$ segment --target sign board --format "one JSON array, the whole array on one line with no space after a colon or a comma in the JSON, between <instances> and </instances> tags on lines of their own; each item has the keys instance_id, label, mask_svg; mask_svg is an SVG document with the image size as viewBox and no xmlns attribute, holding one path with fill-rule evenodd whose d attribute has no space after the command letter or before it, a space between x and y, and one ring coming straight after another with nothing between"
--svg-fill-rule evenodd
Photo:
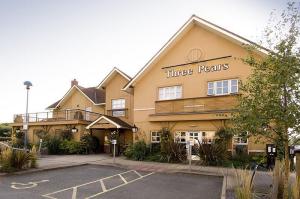
<instances>
[{"instance_id":1,"label":"sign board","mask_svg":"<svg viewBox=\"0 0 300 199\"><path fill-rule=\"evenodd\" d=\"M113 145L117 144L117 140L112 140L112 144L115 144Z\"/></svg>"},{"instance_id":2,"label":"sign board","mask_svg":"<svg viewBox=\"0 0 300 199\"><path fill-rule=\"evenodd\" d=\"M23 124L23 130L28 130L28 125L27 124Z\"/></svg>"}]
</instances>

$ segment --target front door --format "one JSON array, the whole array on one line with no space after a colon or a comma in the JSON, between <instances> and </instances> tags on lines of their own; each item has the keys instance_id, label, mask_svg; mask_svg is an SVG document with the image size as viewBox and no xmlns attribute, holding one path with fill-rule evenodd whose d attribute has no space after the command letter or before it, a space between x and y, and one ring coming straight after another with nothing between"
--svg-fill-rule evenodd
<instances>
[{"instance_id":1,"label":"front door","mask_svg":"<svg viewBox=\"0 0 300 199\"><path fill-rule=\"evenodd\" d=\"M187 137L188 135L188 140L194 140L194 143L197 144L198 144L198 139L201 144L202 140L202 136L200 131L189 131Z\"/></svg>"}]
</instances>

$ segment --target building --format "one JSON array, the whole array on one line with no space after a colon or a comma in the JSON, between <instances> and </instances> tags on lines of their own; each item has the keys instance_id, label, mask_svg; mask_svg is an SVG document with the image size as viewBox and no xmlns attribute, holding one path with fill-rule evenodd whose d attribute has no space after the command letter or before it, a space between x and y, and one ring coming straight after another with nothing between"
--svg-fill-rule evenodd
<instances>
[{"instance_id":1,"label":"building","mask_svg":"<svg viewBox=\"0 0 300 199\"><path fill-rule=\"evenodd\" d=\"M245 81L251 72L251 68L239 59L248 55L244 45L253 43L246 39L196 16L192 16L142 69L132 78L115 67L97 87L85 88L79 86L76 80L72 81L72 86L62 99L47 108L52 112L30 114L29 132L28 136L31 142L36 142L35 130L46 127L53 134L59 134L62 130L75 129L74 138L78 140L83 133L90 132L99 138L102 147L105 144L112 132L119 132L119 144L124 148L134 141L142 139L149 143L156 143L160 141L159 132L162 128L168 128L174 136L184 143L190 139L213 139L216 131L225 125L230 118L237 102L236 98L239 93L239 85L241 81ZM256 142L255 138L244 139L236 135L229 150L233 150L235 146L242 145L247 148L248 153L265 152L265 142ZM14 129L22 128L22 124L24 120L24 115L16 115L12 125ZM266 53L266 49L260 48L255 52L257 57L263 57ZM138 126L138 132L132 133L133 126Z\"/></svg>"}]
</instances>

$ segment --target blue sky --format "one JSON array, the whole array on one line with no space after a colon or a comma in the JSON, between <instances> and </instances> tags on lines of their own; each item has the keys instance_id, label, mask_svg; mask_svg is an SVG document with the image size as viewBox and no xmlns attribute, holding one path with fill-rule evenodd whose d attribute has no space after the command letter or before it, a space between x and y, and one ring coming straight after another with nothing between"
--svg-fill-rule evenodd
<instances>
[{"instance_id":1,"label":"blue sky","mask_svg":"<svg viewBox=\"0 0 300 199\"><path fill-rule=\"evenodd\" d=\"M270 13L274 9L279 12L286 7L286 0L182 0L153 0L149 1L135 0L17 0L0 0L0 91L0 122L12 122L13 114L25 112L26 91L23 82L28 79L34 84L30 91L29 112L42 112L49 105L61 98L70 87L70 81L75 77L81 86L96 86L113 67L117 67L132 76L138 71L187 20L193 13L205 19L254 41L260 40L264 28L267 24Z\"/></svg>"}]
</instances>

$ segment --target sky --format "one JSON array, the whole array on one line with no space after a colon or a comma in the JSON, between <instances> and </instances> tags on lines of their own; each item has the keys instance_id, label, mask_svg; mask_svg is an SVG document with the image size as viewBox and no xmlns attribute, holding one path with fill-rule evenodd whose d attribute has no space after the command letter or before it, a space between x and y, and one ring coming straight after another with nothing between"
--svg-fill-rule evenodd
<instances>
[{"instance_id":1,"label":"sky","mask_svg":"<svg viewBox=\"0 0 300 199\"><path fill-rule=\"evenodd\" d=\"M12 122L14 114L24 113L26 106L26 90L23 82L28 80L32 82L33 86L30 90L29 97L29 112L44 112L46 107L58 100L68 91L72 79L76 78L81 86L88 87L97 86L113 67L117 67L129 75L133 77L185 22L194 14L253 41L259 41L272 11L279 12L286 7L287 0L151 0L19 0L0 0L0 122Z\"/></svg>"}]
</instances>

